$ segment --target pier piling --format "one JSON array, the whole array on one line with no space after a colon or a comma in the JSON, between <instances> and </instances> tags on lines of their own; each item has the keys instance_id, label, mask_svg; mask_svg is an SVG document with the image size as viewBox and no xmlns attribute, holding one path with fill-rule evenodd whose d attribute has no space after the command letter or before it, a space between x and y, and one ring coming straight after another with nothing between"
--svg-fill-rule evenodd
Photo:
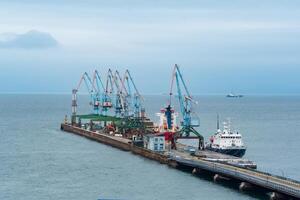
<instances>
[{"instance_id":1,"label":"pier piling","mask_svg":"<svg viewBox=\"0 0 300 200\"><path fill-rule=\"evenodd\" d=\"M253 189L253 185L247 182L241 182L239 185L239 190L241 191L245 191Z\"/></svg>"}]
</instances>

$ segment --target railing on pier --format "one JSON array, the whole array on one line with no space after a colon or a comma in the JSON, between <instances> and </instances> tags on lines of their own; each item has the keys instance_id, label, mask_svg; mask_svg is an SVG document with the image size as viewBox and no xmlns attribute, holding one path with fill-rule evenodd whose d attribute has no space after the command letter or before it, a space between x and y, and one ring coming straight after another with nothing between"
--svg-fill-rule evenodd
<instances>
[{"instance_id":1,"label":"railing on pier","mask_svg":"<svg viewBox=\"0 0 300 200\"><path fill-rule=\"evenodd\" d=\"M239 180L248 182L255 185L291 196L298 198L300 198L300 183L297 181L282 177L273 175L255 170L249 169L245 169L224 164L211 162L209 161L205 161L201 159L195 159L185 158L174 154L171 158L179 163L187 165L193 167L195 167L216 173L224 175L224 176L234 178Z\"/></svg>"}]
</instances>

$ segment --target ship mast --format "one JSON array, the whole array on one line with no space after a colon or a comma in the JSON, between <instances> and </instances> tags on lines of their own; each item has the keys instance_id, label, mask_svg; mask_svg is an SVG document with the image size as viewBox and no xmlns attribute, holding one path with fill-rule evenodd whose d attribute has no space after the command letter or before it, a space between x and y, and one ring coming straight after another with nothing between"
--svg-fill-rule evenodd
<instances>
[{"instance_id":1,"label":"ship mast","mask_svg":"<svg viewBox=\"0 0 300 200\"><path fill-rule=\"evenodd\" d=\"M217 114L217 130L221 129L219 127L219 114Z\"/></svg>"}]
</instances>

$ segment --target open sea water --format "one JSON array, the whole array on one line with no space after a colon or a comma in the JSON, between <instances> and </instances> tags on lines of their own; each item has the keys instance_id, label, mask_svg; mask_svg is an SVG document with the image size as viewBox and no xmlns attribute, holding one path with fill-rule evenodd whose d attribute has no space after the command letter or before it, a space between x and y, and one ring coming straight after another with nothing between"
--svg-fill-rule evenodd
<instances>
[{"instance_id":1,"label":"open sea water","mask_svg":"<svg viewBox=\"0 0 300 200\"><path fill-rule=\"evenodd\" d=\"M33 200L86 200L109 199L135 200L151 199L186 199L190 200L203 199L221 200L244 199L266 199L268 197L245 194L231 187L225 186L194 176L190 173L179 171L130 153L126 152L71 134L60 132L60 125L66 114L71 115L71 95L41 95L1 94L0 99L0 200L28 199ZM195 109L201 120L201 126L199 130L206 139L216 131L216 115L220 114L220 120L230 118L235 129L242 133L244 141L248 148L245 157L256 162L260 170L300 180L300 96L248 96L237 99L226 98L222 96L197 96L196 98L199 103ZM155 114L167 101L167 96L145 96L145 106L152 120L157 121ZM86 113L90 111L88 104L88 97L79 97L79 112Z\"/></svg>"}]
</instances>

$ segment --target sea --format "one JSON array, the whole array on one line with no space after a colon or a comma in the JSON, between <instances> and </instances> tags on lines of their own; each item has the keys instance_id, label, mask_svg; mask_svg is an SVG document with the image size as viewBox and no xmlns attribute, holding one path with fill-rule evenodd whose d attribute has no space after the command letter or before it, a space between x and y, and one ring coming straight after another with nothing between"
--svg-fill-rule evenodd
<instances>
[{"instance_id":1,"label":"sea","mask_svg":"<svg viewBox=\"0 0 300 200\"><path fill-rule=\"evenodd\" d=\"M235 187L213 182L213 181L193 175L189 172L180 171L131 153L122 151L60 130L60 125L66 114L70 119L71 107L71 95L37 94L0 94L0 200L96 200L100 199L131 200L179 200L183 199L190 200L215 200L268 199L268 196L252 193L241 192ZM192 107L200 119L200 126L198 130L207 140L216 130L217 114L221 121L230 119L233 128L243 135L244 142L247 147L245 158L256 162L259 170L294 179L300 181L300 96L259 96L251 95L240 98L229 98L219 95L203 95L194 97L198 103ZM153 121L158 121L157 112L167 104L168 97L161 95L145 95L144 102L147 114ZM90 97L82 95L78 100L78 113L90 113L91 109L88 103Z\"/></svg>"}]
</instances>

